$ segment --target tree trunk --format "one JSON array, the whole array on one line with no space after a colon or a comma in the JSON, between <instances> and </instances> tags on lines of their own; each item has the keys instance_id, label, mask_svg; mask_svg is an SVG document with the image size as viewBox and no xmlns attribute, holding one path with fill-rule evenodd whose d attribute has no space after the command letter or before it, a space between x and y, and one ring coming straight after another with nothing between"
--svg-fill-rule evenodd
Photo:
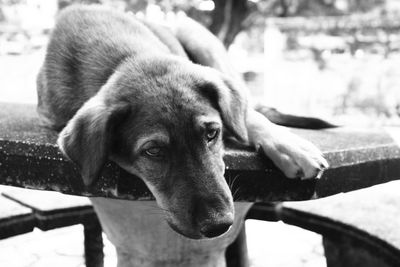
<instances>
[{"instance_id":1,"label":"tree trunk","mask_svg":"<svg viewBox=\"0 0 400 267\"><path fill-rule=\"evenodd\" d=\"M225 47L229 47L232 43L237 35L243 28L243 23L244 21L250 13L250 10L248 5L247 0L214 0L215 7L211 15L212 22L209 27L210 31L216 35L223 43Z\"/></svg>"}]
</instances>

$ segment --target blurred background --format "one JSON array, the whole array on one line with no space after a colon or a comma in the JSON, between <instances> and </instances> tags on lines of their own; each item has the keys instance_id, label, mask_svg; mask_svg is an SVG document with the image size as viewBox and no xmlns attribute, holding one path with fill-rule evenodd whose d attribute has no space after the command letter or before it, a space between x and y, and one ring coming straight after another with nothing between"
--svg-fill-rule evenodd
<instances>
[{"instance_id":1,"label":"blurred background","mask_svg":"<svg viewBox=\"0 0 400 267\"><path fill-rule=\"evenodd\" d=\"M218 36L229 51L232 61L247 82L252 94L256 99L285 112L323 117L340 124L383 125L399 125L400 105L400 48L400 1L392 0L185 0L152 0L146 1L130 0L0 0L0 66L1 83L0 101L36 102L35 77L42 61L48 36L54 23L54 19L58 11L73 3L99 3L156 20L165 20L179 12L183 12L200 22Z\"/></svg>"},{"instance_id":2,"label":"blurred background","mask_svg":"<svg viewBox=\"0 0 400 267\"><path fill-rule=\"evenodd\" d=\"M174 14L183 12L203 24L221 40L228 50L232 61L245 80L255 100L277 108L284 112L321 117L343 125L368 126L400 126L400 1L392 0L169 0L118 0L0 0L0 102L36 103L36 76L43 59L48 38L58 12L69 5L76 3L99 3L155 20L173 19ZM246 221L251 266L326 266L320 236L312 233L279 223ZM43 233L36 231L32 234L15 237L0 242L0 266L84 266L82 255L83 247L81 229L75 227ZM115 253L106 242L106 266L115 266Z\"/></svg>"}]
</instances>

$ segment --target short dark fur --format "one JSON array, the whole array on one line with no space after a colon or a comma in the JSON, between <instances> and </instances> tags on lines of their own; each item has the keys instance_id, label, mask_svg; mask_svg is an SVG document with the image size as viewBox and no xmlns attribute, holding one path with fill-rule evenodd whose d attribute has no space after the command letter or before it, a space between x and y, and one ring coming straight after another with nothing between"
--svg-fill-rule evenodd
<instances>
[{"instance_id":1,"label":"short dark fur","mask_svg":"<svg viewBox=\"0 0 400 267\"><path fill-rule=\"evenodd\" d=\"M119 66L129 57L140 57L146 50L170 53L168 49L146 26L132 18L102 8L72 7L60 14L48 45L45 63L40 72L38 82L38 109L40 114L49 119L53 127L62 128L83 104L100 89Z\"/></svg>"}]
</instances>

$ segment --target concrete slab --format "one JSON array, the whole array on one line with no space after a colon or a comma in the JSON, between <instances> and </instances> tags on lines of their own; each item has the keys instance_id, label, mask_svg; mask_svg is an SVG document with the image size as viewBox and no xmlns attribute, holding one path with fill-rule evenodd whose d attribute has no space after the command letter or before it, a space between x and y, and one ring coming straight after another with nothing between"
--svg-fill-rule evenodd
<instances>
[{"instance_id":1,"label":"concrete slab","mask_svg":"<svg viewBox=\"0 0 400 267\"><path fill-rule=\"evenodd\" d=\"M337 128L326 130L293 130L298 134L315 143L322 149L331 166L318 181L302 181L285 179L283 174L275 168L270 160L251 151L233 149L228 149L224 158L227 166L226 179L232 179L237 177L235 184L239 188L237 201L261 201L302 200L316 198L367 187L399 178L397 174L400 172L400 149L397 144L384 129L363 129ZM94 187L89 189L84 186L77 168L62 156L55 143L57 134L42 127L36 114L34 105L29 105L2 103L0 107L0 169L0 183L5 184L35 189L56 191L71 194L87 196L100 196L136 200L148 200L153 198L144 183L138 178L127 173L112 162L108 163L99 181Z\"/></svg>"}]
</instances>

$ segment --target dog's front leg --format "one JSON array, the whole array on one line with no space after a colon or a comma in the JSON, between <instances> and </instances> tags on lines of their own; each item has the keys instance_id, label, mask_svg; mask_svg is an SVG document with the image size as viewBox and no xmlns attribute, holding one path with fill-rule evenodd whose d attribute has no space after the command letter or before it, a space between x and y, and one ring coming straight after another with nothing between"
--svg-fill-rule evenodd
<instances>
[{"instance_id":1,"label":"dog's front leg","mask_svg":"<svg viewBox=\"0 0 400 267\"><path fill-rule=\"evenodd\" d=\"M292 133L284 127L273 124L264 116L253 109L249 109L246 122L247 124L249 141L251 145L255 147L257 151L261 151L267 155L280 170L289 178L299 178L304 179L317 178L321 175L323 170L329 166L319 149L306 140Z\"/></svg>"}]
</instances>

